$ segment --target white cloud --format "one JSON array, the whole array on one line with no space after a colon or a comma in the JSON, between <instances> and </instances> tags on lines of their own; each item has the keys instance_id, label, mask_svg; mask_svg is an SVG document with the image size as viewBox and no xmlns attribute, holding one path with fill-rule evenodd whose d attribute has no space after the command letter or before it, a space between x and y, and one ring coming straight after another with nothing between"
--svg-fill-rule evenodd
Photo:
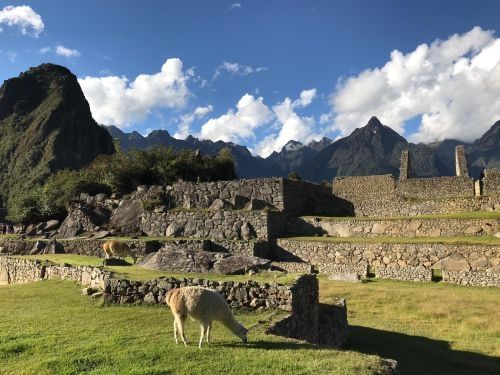
<instances>
[{"instance_id":1,"label":"white cloud","mask_svg":"<svg viewBox=\"0 0 500 375\"><path fill-rule=\"evenodd\" d=\"M22 5L24 6L5 6L0 12L0 32L3 31L1 25L6 25L10 27L18 27L23 35L29 35L37 38L43 30L44 26L41 16L34 11L30 6Z\"/></svg>"},{"instance_id":2,"label":"white cloud","mask_svg":"<svg viewBox=\"0 0 500 375\"><path fill-rule=\"evenodd\" d=\"M233 3L229 8L228 11L231 11L235 9L242 8L242 4L238 2L235 2L237 3Z\"/></svg>"},{"instance_id":3,"label":"white cloud","mask_svg":"<svg viewBox=\"0 0 500 375\"><path fill-rule=\"evenodd\" d=\"M246 140L255 138L255 130L271 121L273 117L271 110L263 103L263 97L256 98L252 95L246 94L241 97L236 106L236 111L230 110L225 114L217 118L209 120L202 126L199 137L205 139L210 139L214 141L221 140L227 142L232 142L237 143Z\"/></svg>"},{"instance_id":4,"label":"white cloud","mask_svg":"<svg viewBox=\"0 0 500 375\"><path fill-rule=\"evenodd\" d=\"M469 142L481 135L500 117L500 39L494 37L492 32L476 27L461 35L456 34L443 41L437 40L430 45L424 44L420 45L412 52L405 54L396 50L391 53L391 59L381 68L367 69L356 76L350 77L340 82L331 97L333 120L332 130L339 130L343 136L348 135L354 129L363 125L374 114L385 124L400 132L404 131L405 121L417 116L423 116L418 131L410 136L410 140L416 142L427 142L451 137Z\"/></svg>"},{"instance_id":5,"label":"white cloud","mask_svg":"<svg viewBox=\"0 0 500 375\"><path fill-rule=\"evenodd\" d=\"M213 111L213 105L209 105L204 107L197 107L193 113L185 114L180 117L180 121L177 132L174 134L174 138L183 139L190 135L190 129L191 125L195 119L200 119L204 117L209 113Z\"/></svg>"},{"instance_id":6,"label":"white cloud","mask_svg":"<svg viewBox=\"0 0 500 375\"><path fill-rule=\"evenodd\" d=\"M112 124L120 127L124 127L134 122L142 122L154 108L181 108L185 106L190 95L187 83L190 76L183 73L183 62L177 58L167 59L163 65L160 72L150 75L143 73L130 82L125 76L88 77L78 80L88 101L94 118L101 124Z\"/></svg>"},{"instance_id":7,"label":"white cloud","mask_svg":"<svg viewBox=\"0 0 500 375\"><path fill-rule=\"evenodd\" d=\"M62 45L57 45L55 49L55 53L60 56L62 56L68 58L77 57L81 56L80 52L78 50L74 49L67 48ZM46 50L46 48L41 48L43 49L39 51L43 54L42 50ZM49 50L45 51L48 52L48 51Z\"/></svg>"},{"instance_id":8,"label":"white cloud","mask_svg":"<svg viewBox=\"0 0 500 375\"><path fill-rule=\"evenodd\" d=\"M225 61L217 67L213 76L212 81L216 79L223 73L228 73L233 75L242 76L246 76L255 73L261 72L267 70L267 67L253 67L237 63L233 63Z\"/></svg>"},{"instance_id":9,"label":"white cloud","mask_svg":"<svg viewBox=\"0 0 500 375\"><path fill-rule=\"evenodd\" d=\"M42 55L47 53L51 51L51 47L44 47L39 49L40 54L42 54Z\"/></svg>"},{"instance_id":10,"label":"white cloud","mask_svg":"<svg viewBox=\"0 0 500 375\"><path fill-rule=\"evenodd\" d=\"M271 134L264 138L255 148L256 153L263 157L267 157L274 151L279 152L291 139L303 143L307 143L314 139L320 139L321 135L315 133L315 120L311 117L302 117L294 111L298 108L303 108L311 104L316 94L316 89L301 91L299 99L293 101L287 97L283 102L279 103L273 107L273 111L280 126L279 132L275 134Z\"/></svg>"}]
</instances>

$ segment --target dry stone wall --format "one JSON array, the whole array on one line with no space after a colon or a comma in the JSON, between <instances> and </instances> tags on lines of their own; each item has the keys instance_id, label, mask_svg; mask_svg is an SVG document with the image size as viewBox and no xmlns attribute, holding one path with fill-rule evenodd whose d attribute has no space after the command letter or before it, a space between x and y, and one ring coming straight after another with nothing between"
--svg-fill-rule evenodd
<instances>
[{"instance_id":1,"label":"dry stone wall","mask_svg":"<svg viewBox=\"0 0 500 375\"><path fill-rule=\"evenodd\" d=\"M484 195L491 196L500 196L500 170L496 169L485 169L485 175L483 181L484 185L483 186L483 191Z\"/></svg>"},{"instance_id":2,"label":"dry stone wall","mask_svg":"<svg viewBox=\"0 0 500 375\"><path fill-rule=\"evenodd\" d=\"M141 224L141 230L149 236L186 237L202 238L225 239L243 239L248 240L253 238L266 239L269 237L268 228L268 211L262 211L227 210L223 211L204 210L190 211L157 211L153 212L147 212L142 215Z\"/></svg>"},{"instance_id":3,"label":"dry stone wall","mask_svg":"<svg viewBox=\"0 0 500 375\"><path fill-rule=\"evenodd\" d=\"M442 236L487 235L491 235L500 231L500 219L422 219L378 220L365 220L359 219L343 220L337 220L329 218L311 217L303 217L301 218L290 218L287 222L287 233L293 235L311 236L320 235L326 235L330 237L434 237Z\"/></svg>"},{"instance_id":4,"label":"dry stone wall","mask_svg":"<svg viewBox=\"0 0 500 375\"><path fill-rule=\"evenodd\" d=\"M269 329L269 333L340 347L344 344L348 334L347 311L345 302L320 312L318 294L318 282L315 275L304 275L295 280L291 285L259 283L254 281L238 282L227 281L223 282L190 278L179 279L171 278L162 278L145 282L114 278L112 274L99 268L82 266L75 267L45 264L39 261L18 258L0 257L0 284L9 284L39 281L54 278L66 279L104 291L104 300L110 303L128 304L132 303L165 304L165 296L169 290L186 286L200 286L214 289L223 295L232 308L258 309L275 308L291 313Z\"/></svg>"},{"instance_id":5,"label":"dry stone wall","mask_svg":"<svg viewBox=\"0 0 500 375\"><path fill-rule=\"evenodd\" d=\"M358 277L365 277L367 269L374 270L376 276L403 280L426 281L431 279L432 269L455 272L460 271L470 276L460 279L460 283L470 285L472 279L475 285L488 286L500 286L497 276L491 278L492 274L496 275L500 274L500 246L490 245L406 244L368 243L335 243L319 241L307 241L287 239L279 239L277 243L278 251L273 252L278 261L295 261L300 260L318 267L321 273L330 274L349 271L358 273ZM456 274L444 281L454 282L458 281ZM352 268L345 270L338 269L342 264Z\"/></svg>"},{"instance_id":6,"label":"dry stone wall","mask_svg":"<svg viewBox=\"0 0 500 375\"><path fill-rule=\"evenodd\" d=\"M422 178L412 178L402 181L397 185L396 194L398 196L409 199L438 199L464 197L474 197L474 180L471 178L460 176L443 176L445 177Z\"/></svg>"}]
</instances>

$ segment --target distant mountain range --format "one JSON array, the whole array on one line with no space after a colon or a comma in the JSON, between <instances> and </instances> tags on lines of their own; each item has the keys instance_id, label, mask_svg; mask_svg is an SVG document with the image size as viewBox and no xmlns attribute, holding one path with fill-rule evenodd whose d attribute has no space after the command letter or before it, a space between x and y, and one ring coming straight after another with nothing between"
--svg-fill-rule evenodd
<instances>
[{"instance_id":1,"label":"distant mountain range","mask_svg":"<svg viewBox=\"0 0 500 375\"><path fill-rule=\"evenodd\" d=\"M332 179L336 176L387 174L399 175L401 150L409 149L412 163L412 175L416 177L426 177L455 174L455 146L461 144L466 146L471 173L477 177L485 168L500 168L500 121L496 122L482 137L470 144L455 140L446 140L429 144L412 144L389 127L383 125L376 117L372 117L365 126L357 129L350 135L334 142L328 138L306 144L291 140L278 152L274 152L266 158L252 155L246 147L220 141L200 140L191 136L183 140L173 138L166 130L155 130L145 137L136 132L125 133L113 125L106 127L113 138L120 140L123 149L136 148L142 149L158 145L170 146L177 150L186 149L198 149L205 154L214 154L224 148L229 148L235 158L237 171L240 178L286 176L294 170L304 179L318 182Z\"/></svg>"}]
</instances>

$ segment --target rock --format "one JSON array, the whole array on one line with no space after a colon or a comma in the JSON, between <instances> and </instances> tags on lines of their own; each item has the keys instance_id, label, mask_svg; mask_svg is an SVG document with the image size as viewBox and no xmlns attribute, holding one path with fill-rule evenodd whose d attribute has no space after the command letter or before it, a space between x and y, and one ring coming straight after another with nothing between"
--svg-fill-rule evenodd
<instances>
[{"instance_id":1,"label":"rock","mask_svg":"<svg viewBox=\"0 0 500 375\"><path fill-rule=\"evenodd\" d=\"M484 229L478 226L469 226L464 232L464 234L469 235L471 235L480 234L483 230Z\"/></svg>"},{"instance_id":2,"label":"rock","mask_svg":"<svg viewBox=\"0 0 500 375\"><path fill-rule=\"evenodd\" d=\"M361 282L359 275L357 273L349 272L337 272L339 273L330 274L328 277L329 280L339 281L356 282Z\"/></svg>"},{"instance_id":3,"label":"rock","mask_svg":"<svg viewBox=\"0 0 500 375\"><path fill-rule=\"evenodd\" d=\"M142 264L143 268L177 272L206 272L211 270L215 262L227 256L227 254L221 253L198 250L176 250L172 247L168 248L163 248L154 254L146 261Z\"/></svg>"},{"instance_id":4,"label":"rock","mask_svg":"<svg viewBox=\"0 0 500 375\"><path fill-rule=\"evenodd\" d=\"M43 252L43 250L46 246L46 243L42 241L36 241L33 246L29 254L30 255L37 255Z\"/></svg>"},{"instance_id":5,"label":"rock","mask_svg":"<svg viewBox=\"0 0 500 375\"><path fill-rule=\"evenodd\" d=\"M158 303L158 302L155 296L152 292L150 292L146 294L143 299L144 303L150 304L154 304Z\"/></svg>"},{"instance_id":6,"label":"rock","mask_svg":"<svg viewBox=\"0 0 500 375\"><path fill-rule=\"evenodd\" d=\"M253 228L250 223L246 222L245 221L241 227L241 238L247 241L257 237L254 229Z\"/></svg>"},{"instance_id":7,"label":"rock","mask_svg":"<svg viewBox=\"0 0 500 375\"><path fill-rule=\"evenodd\" d=\"M389 226L388 224L376 223L374 223L371 232L373 234L384 234L386 230Z\"/></svg>"},{"instance_id":8,"label":"rock","mask_svg":"<svg viewBox=\"0 0 500 375\"><path fill-rule=\"evenodd\" d=\"M434 269L440 269L448 271L470 271L471 267L467 260L466 260L464 256L458 253L455 253L448 256L433 264L432 267Z\"/></svg>"},{"instance_id":9,"label":"rock","mask_svg":"<svg viewBox=\"0 0 500 375\"><path fill-rule=\"evenodd\" d=\"M58 228L60 224L59 220L50 220L45 223L45 227L43 229L46 231L50 231L54 230Z\"/></svg>"},{"instance_id":10,"label":"rock","mask_svg":"<svg viewBox=\"0 0 500 375\"><path fill-rule=\"evenodd\" d=\"M43 252L43 254L64 254L65 252L64 247L59 241L58 243L55 239L49 243L45 248Z\"/></svg>"},{"instance_id":11,"label":"rock","mask_svg":"<svg viewBox=\"0 0 500 375\"><path fill-rule=\"evenodd\" d=\"M489 263L488 258L483 255L479 253L471 253L469 257L469 262L472 268L477 269L484 269L488 267Z\"/></svg>"},{"instance_id":12,"label":"rock","mask_svg":"<svg viewBox=\"0 0 500 375\"><path fill-rule=\"evenodd\" d=\"M260 269L268 269L271 263L272 262L266 259L250 256L238 255L234 255L229 257L224 258L216 262L213 267L215 272L222 274L245 274L248 270L253 269L253 270Z\"/></svg>"},{"instance_id":13,"label":"rock","mask_svg":"<svg viewBox=\"0 0 500 375\"><path fill-rule=\"evenodd\" d=\"M421 220L410 220L410 223L408 225L408 230L412 232L416 232L420 228L422 224Z\"/></svg>"},{"instance_id":14,"label":"rock","mask_svg":"<svg viewBox=\"0 0 500 375\"><path fill-rule=\"evenodd\" d=\"M112 234L108 231L101 231L93 234L93 238L96 239L102 239L111 235Z\"/></svg>"},{"instance_id":15,"label":"rock","mask_svg":"<svg viewBox=\"0 0 500 375\"><path fill-rule=\"evenodd\" d=\"M127 260L116 258L106 258L108 259L103 259L103 265L106 266L131 266L131 264L126 261Z\"/></svg>"},{"instance_id":16,"label":"rock","mask_svg":"<svg viewBox=\"0 0 500 375\"><path fill-rule=\"evenodd\" d=\"M215 199L212 203L209 208L212 210L221 210L228 209L232 208L232 204L227 201L222 199Z\"/></svg>"},{"instance_id":17,"label":"rock","mask_svg":"<svg viewBox=\"0 0 500 375\"><path fill-rule=\"evenodd\" d=\"M96 292L91 295L91 298L95 299L99 299L99 298L103 297L103 295L104 293L100 291L98 292Z\"/></svg>"},{"instance_id":18,"label":"rock","mask_svg":"<svg viewBox=\"0 0 500 375\"><path fill-rule=\"evenodd\" d=\"M493 237L500 238L500 232L496 232L496 233L492 235L495 236Z\"/></svg>"},{"instance_id":19,"label":"rock","mask_svg":"<svg viewBox=\"0 0 500 375\"><path fill-rule=\"evenodd\" d=\"M119 205L113 213L111 217L110 226L122 234L127 235L131 235L136 234L141 232L140 223L141 216L144 211L143 206L140 200L131 198L122 200Z\"/></svg>"},{"instance_id":20,"label":"rock","mask_svg":"<svg viewBox=\"0 0 500 375\"><path fill-rule=\"evenodd\" d=\"M173 222L167 227L165 235L167 237L178 237L182 235L184 227L181 224L177 222Z\"/></svg>"},{"instance_id":21,"label":"rock","mask_svg":"<svg viewBox=\"0 0 500 375\"><path fill-rule=\"evenodd\" d=\"M96 291L96 289L91 287L87 287L82 289L82 294L85 295L91 295L95 293Z\"/></svg>"},{"instance_id":22,"label":"rock","mask_svg":"<svg viewBox=\"0 0 500 375\"><path fill-rule=\"evenodd\" d=\"M101 225L109 220L110 212L104 206L97 206L87 203L77 202L68 207L68 215L61 225L58 231L58 238L70 238L75 237L86 231L93 231L95 227Z\"/></svg>"},{"instance_id":23,"label":"rock","mask_svg":"<svg viewBox=\"0 0 500 375\"><path fill-rule=\"evenodd\" d=\"M343 237L350 237L350 230L348 225L346 224L336 224L332 226L332 228L336 233L338 236ZM328 231L327 229L327 233L331 235Z\"/></svg>"},{"instance_id":24,"label":"rock","mask_svg":"<svg viewBox=\"0 0 500 375\"><path fill-rule=\"evenodd\" d=\"M269 208L269 204L266 202L262 200L256 199L250 199L250 202L248 203L246 208L251 211L254 210L262 210L266 208Z\"/></svg>"},{"instance_id":25,"label":"rock","mask_svg":"<svg viewBox=\"0 0 500 375\"><path fill-rule=\"evenodd\" d=\"M437 237L441 236L441 230L439 228L435 228L433 229L432 229L427 232L427 236L432 237Z\"/></svg>"}]
</instances>

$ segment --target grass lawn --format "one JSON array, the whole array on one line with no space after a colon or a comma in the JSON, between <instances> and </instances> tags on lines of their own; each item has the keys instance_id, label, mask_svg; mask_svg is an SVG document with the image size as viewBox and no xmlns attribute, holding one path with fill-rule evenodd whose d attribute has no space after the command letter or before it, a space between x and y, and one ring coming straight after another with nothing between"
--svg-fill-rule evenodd
<instances>
[{"instance_id":1,"label":"grass lawn","mask_svg":"<svg viewBox=\"0 0 500 375\"><path fill-rule=\"evenodd\" d=\"M500 219L500 212L480 211L474 211L472 212L463 212L447 214L420 215L416 216L406 216L384 217L364 217L360 216L354 217L343 217L321 216L303 216L306 218L313 218L318 217L325 220L333 220L337 221L348 220L355 220L368 221L372 220L377 221L402 220L417 219L423 220L436 219Z\"/></svg>"},{"instance_id":2,"label":"grass lawn","mask_svg":"<svg viewBox=\"0 0 500 375\"><path fill-rule=\"evenodd\" d=\"M99 302L81 295L80 287L67 281L50 280L22 285L0 286L0 374L28 374L44 375L49 374L249 374L377 374L381 368L379 357L351 351L339 351L264 334L265 325L258 322L268 319L272 313L238 313L237 317L245 326L250 327L249 344L245 345L221 325L215 322L212 332L212 344L200 350L196 347L199 336L199 325L187 319L187 335L191 346L176 345L173 339L173 320L170 312L166 306L102 306Z\"/></svg>"},{"instance_id":3,"label":"grass lawn","mask_svg":"<svg viewBox=\"0 0 500 375\"><path fill-rule=\"evenodd\" d=\"M210 280L227 281L238 281L243 282L249 280L256 281L262 283L272 283L289 284L300 274L293 274L275 271L263 271L253 275L224 275L205 273L178 273L147 269L137 265L130 266L107 266L102 268L106 269L131 280L151 280L161 277L190 278L198 278ZM102 266L103 259L98 257L70 254L49 254L45 255L17 256L10 256L23 259L36 259L61 264L67 263L76 266L82 265L95 266ZM132 258L128 257L125 259L132 264L133 262Z\"/></svg>"},{"instance_id":4,"label":"grass lawn","mask_svg":"<svg viewBox=\"0 0 500 375\"><path fill-rule=\"evenodd\" d=\"M310 241L336 243L371 243L408 244L439 244L462 245L483 245L500 246L500 238L492 236L472 236L438 237L311 237L296 236L298 237L281 237L285 239L303 241Z\"/></svg>"},{"instance_id":5,"label":"grass lawn","mask_svg":"<svg viewBox=\"0 0 500 375\"><path fill-rule=\"evenodd\" d=\"M348 317L351 328L348 349L373 354L398 360L402 374L500 374L500 289L496 288L466 287L440 283L418 283L394 281L376 279L367 283L357 283L333 282L320 277L320 297L322 302L331 303L333 297L341 295L347 299Z\"/></svg>"}]
</instances>

